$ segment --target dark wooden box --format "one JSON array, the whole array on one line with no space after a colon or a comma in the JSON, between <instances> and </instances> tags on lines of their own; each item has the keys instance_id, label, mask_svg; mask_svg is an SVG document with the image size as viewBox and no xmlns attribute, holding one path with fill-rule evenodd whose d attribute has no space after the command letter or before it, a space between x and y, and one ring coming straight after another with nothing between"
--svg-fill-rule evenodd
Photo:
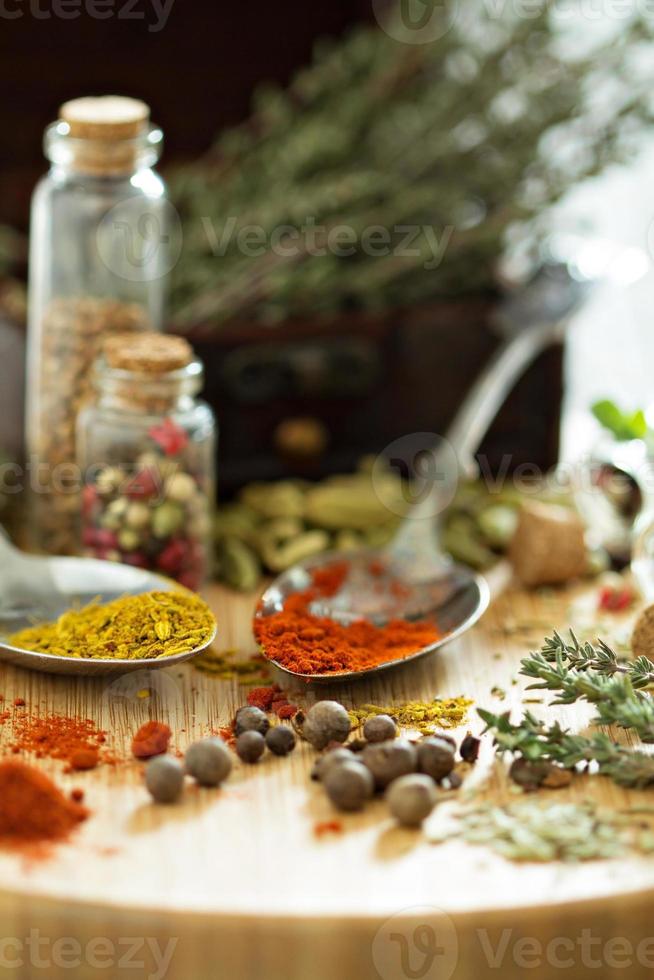
<instances>
[{"instance_id":1,"label":"dark wooden box","mask_svg":"<svg viewBox=\"0 0 654 980\"><path fill-rule=\"evenodd\" d=\"M496 298L485 296L442 302L379 316L347 313L332 320L294 321L275 326L236 324L212 331L196 328L191 338L206 368L205 396L215 409L220 424L219 483L222 493L229 493L251 479L274 479L296 474L314 477L352 469L363 454L380 452L392 441L408 433L428 431L443 435L467 390L500 341L490 322ZM512 468L524 462L547 468L557 460L562 389L562 349L556 346L541 356L516 387L481 448L495 470L510 457ZM321 421L330 433L327 451L307 465L291 461L276 447L275 430L283 419L307 416Z\"/></svg>"}]
</instances>

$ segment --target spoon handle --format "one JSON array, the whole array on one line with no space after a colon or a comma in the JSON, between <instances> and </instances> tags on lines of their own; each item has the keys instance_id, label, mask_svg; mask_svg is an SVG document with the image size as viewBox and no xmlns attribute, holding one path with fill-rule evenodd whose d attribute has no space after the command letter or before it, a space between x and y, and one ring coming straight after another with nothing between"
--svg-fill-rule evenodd
<instances>
[{"instance_id":1,"label":"spoon handle","mask_svg":"<svg viewBox=\"0 0 654 980\"><path fill-rule=\"evenodd\" d=\"M562 337L568 319L584 298L592 283L575 281L565 266L544 266L530 285L502 304L497 318L506 338L472 385L449 428L446 437L432 450L434 478L419 502L410 509L390 546L391 553L404 561L428 564L440 561L445 565L447 558L435 551L434 536L425 530L426 521L437 525L442 513L451 502L460 476L473 478L478 471L475 455L492 422L519 378L546 348Z\"/></svg>"},{"instance_id":2,"label":"spoon handle","mask_svg":"<svg viewBox=\"0 0 654 980\"><path fill-rule=\"evenodd\" d=\"M475 455L497 414L518 380L541 353L562 336L562 323L556 322L529 326L516 335L504 341L491 358L471 387L448 430L446 438L456 453L462 473L472 477L477 471Z\"/></svg>"},{"instance_id":3,"label":"spoon handle","mask_svg":"<svg viewBox=\"0 0 654 980\"><path fill-rule=\"evenodd\" d=\"M474 475L477 471L474 457L483 439L510 392L527 369L546 348L563 338L565 327L572 314L581 304L592 285L592 281L574 278L565 264L551 263L543 266L529 284L509 297L500 306L495 320L506 337L470 389L449 428L447 438L458 457L461 469L467 475Z\"/></svg>"}]
</instances>

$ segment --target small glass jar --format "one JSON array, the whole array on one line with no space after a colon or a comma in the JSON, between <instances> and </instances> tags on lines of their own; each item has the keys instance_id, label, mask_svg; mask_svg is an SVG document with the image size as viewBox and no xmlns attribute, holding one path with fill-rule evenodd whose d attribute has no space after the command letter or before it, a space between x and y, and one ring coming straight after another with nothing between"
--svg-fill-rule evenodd
<instances>
[{"instance_id":1,"label":"small glass jar","mask_svg":"<svg viewBox=\"0 0 654 980\"><path fill-rule=\"evenodd\" d=\"M215 420L209 406L196 398L203 382L203 370L186 341L178 337L148 334L111 338L96 368L97 401L81 410L77 427L78 461L83 476L81 550L84 555L122 562L168 575L190 589L199 590L210 570L212 554L212 517L214 501Z\"/></svg>"},{"instance_id":2,"label":"small glass jar","mask_svg":"<svg viewBox=\"0 0 654 980\"><path fill-rule=\"evenodd\" d=\"M78 535L79 481L75 472L75 426L78 412L91 393L91 370L104 338L114 332L161 329L163 315L165 275L169 268L168 205L162 180L151 168L161 154L162 132L149 124L149 107L137 100L115 97L74 100L61 107L59 120L47 128L43 147L52 167L33 193L31 221L29 279L29 330L26 420L28 465L30 470L32 547L52 553L73 553Z\"/></svg>"}]
</instances>

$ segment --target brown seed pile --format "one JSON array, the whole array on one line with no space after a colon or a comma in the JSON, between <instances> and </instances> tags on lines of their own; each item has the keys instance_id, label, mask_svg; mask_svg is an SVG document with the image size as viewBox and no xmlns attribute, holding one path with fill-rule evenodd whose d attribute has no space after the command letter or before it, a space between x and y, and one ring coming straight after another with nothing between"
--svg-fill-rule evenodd
<instances>
[{"instance_id":1,"label":"brown seed pile","mask_svg":"<svg viewBox=\"0 0 654 980\"><path fill-rule=\"evenodd\" d=\"M107 335L148 329L149 322L141 305L108 299L79 297L54 299L46 308L41 324L39 369L29 378L34 390L31 396L32 415L28 422L28 444L30 453L40 465L40 492L33 494L32 505L34 544L42 550L59 554L74 553L77 549L79 498L76 488L79 480L69 467L76 459L75 430L78 413L92 393L92 366Z\"/></svg>"}]
</instances>

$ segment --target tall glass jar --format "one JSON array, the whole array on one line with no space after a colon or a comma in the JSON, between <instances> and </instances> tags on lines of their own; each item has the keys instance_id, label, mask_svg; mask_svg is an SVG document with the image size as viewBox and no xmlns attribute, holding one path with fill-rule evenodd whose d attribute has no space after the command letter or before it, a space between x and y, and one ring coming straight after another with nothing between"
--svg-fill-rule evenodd
<instances>
[{"instance_id":1,"label":"tall glass jar","mask_svg":"<svg viewBox=\"0 0 654 980\"><path fill-rule=\"evenodd\" d=\"M53 553L73 553L78 534L79 480L75 468L75 426L78 412L90 394L90 371L103 339L112 333L160 328L163 316L165 275L169 268L167 220L169 216L164 184L152 168L161 153L162 132L149 124L149 108L140 101L116 96L75 100L62 106L59 120L47 128L43 145L52 167L33 192L29 276L29 334L27 396L27 448L30 482L32 546Z\"/></svg>"},{"instance_id":2,"label":"tall glass jar","mask_svg":"<svg viewBox=\"0 0 654 980\"><path fill-rule=\"evenodd\" d=\"M214 485L215 421L210 407L196 398L203 381L202 367L185 340L172 336L147 334L117 336L107 341L95 372L98 399L80 412L77 434L79 465L84 478L82 497L82 549L86 555L114 560L162 573L197 591L210 571Z\"/></svg>"}]
</instances>

